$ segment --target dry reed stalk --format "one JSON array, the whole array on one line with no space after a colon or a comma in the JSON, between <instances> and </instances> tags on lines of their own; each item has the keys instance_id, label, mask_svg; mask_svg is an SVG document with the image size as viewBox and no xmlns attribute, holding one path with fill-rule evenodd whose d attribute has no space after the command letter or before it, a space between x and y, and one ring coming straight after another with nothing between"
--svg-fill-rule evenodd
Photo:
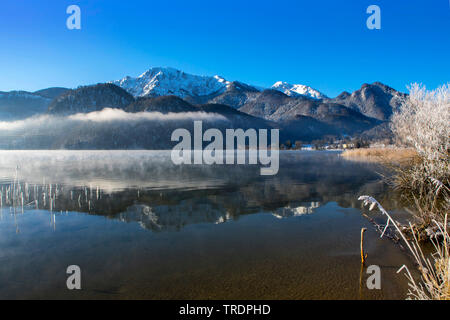
<instances>
[{"instance_id":1,"label":"dry reed stalk","mask_svg":"<svg viewBox=\"0 0 450 320\"><path fill-rule=\"evenodd\" d=\"M361 253L361 264L364 265L368 255L367 253L364 253L364 234L367 229L366 228L362 228L361 231L360 249Z\"/></svg>"},{"instance_id":2,"label":"dry reed stalk","mask_svg":"<svg viewBox=\"0 0 450 320\"><path fill-rule=\"evenodd\" d=\"M367 196L361 196L357 199L364 201L364 205L370 205L369 211L377 207L383 215L387 216L387 222L384 230L381 236L382 237L390 224L394 227L404 242L417 263L418 269L421 275L421 282L416 282L405 264L396 272L398 273L405 270L405 275L409 282L409 286L408 297L412 299L427 300L450 300L450 237L448 231L448 216L446 213L443 223L433 220L437 228L438 232L431 236L429 238L436 251L428 257L422 251L416 231L411 223L409 225L414 241L408 241L404 233L386 210L373 197Z\"/></svg>"},{"instance_id":3,"label":"dry reed stalk","mask_svg":"<svg viewBox=\"0 0 450 320\"><path fill-rule=\"evenodd\" d=\"M401 163L399 164L407 163L414 160L417 156L417 153L413 149L405 148L362 148L358 149L345 150L341 155L346 158L352 160L360 160L377 162L384 163Z\"/></svg>"}]
</instances>

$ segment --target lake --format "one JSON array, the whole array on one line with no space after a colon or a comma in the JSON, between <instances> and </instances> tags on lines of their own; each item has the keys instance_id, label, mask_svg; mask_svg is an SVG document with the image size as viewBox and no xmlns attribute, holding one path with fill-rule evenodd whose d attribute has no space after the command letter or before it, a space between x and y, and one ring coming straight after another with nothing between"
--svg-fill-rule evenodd
<instances>
[{"instance_id":1,"label":"lake","mask_svg":"<svg viewBox=\"0 0 450 320\"><path fill-rule=\"evenodd\" d=\"M345 160L335 151L280 151L280 169L276 176L261 176L258 165L172 165L169 151L0 151L0 299L300 299L405 299L408 286L403 275L395 273L402 264L411 265L411 260L391 241L379 237L368 220L361 216L361 204L357 196L367 194L375 197L398 218L407 216L401 204L380 178L383 168L377 164ZM381 290L368 290L365 284L368 275L360 268L360 229L366 227L365 244L369 264L381 266ZM68 290L66 286L66 267L77 264L81 269L82 290ZM383 221L378 212L369 212L371 216Z\"/></svg>"}]
</instances>

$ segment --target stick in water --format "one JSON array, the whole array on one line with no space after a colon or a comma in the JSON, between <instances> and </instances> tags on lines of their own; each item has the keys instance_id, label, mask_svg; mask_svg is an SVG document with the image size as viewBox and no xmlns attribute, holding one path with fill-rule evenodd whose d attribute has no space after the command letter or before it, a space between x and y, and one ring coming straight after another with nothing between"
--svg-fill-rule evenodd
<instances>
[{"instance_id":1,"label":"stick in water","mask_svg":"<svg viewBox=\"0 0 450 320\"><path fill-rule=\"evenodd\" d=\"M363 243L364 237L364 233L367 229L366 228L362 228L361 231L361 239L360 243L361 257L361 264L364 265L368 255L367 252L365 255L364 252Z\"/></svg>"}]
</instances>

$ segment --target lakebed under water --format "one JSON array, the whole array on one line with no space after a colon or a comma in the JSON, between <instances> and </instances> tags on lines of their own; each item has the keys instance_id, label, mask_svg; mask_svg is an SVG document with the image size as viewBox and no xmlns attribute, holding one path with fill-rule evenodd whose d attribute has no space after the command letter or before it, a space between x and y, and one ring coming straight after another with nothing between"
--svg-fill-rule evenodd
<instances>
[{"instance_id":1,"label":"lakebed under water","mask_svg":"<svg viewBox=\"0 0 450 320\"><path fill-rule=\"evenodd\" d=\"M398 217L406 216L400 204L378 175L384 168L372 163L347 161L338 152L294 151L280 152L280 169L276 176L261 176L257 165L172 165L169 151L0 151L0 298L83 299L402 299L406 298L407 284L403 275L395 273L402 264L411 265L411 260L390 241L379 237L368 220L361 216L361 204L357 199L360 194L372 195ZM365 243L369 264L379 265L381 269L381 290L368 290L365 284L368 274L361 273L359 244L361 227L367 227ZM68 290L66 286L66 268L70 265L80 265L82 290ZM382 219L377 212L370 212L371 216Z\"/></svg>"}]
</instances>

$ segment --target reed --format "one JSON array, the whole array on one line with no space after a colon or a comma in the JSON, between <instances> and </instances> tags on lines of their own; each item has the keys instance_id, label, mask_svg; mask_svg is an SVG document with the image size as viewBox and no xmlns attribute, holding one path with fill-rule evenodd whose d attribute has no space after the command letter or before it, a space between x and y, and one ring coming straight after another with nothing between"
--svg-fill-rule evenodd
<instances>
[{"instance_id":1,"label":"reed","mask_svg":"<svg viewBox=\"0 0 450 320\"><path fill-rule=\"evenodd\" d=\"M365 265L365 262L368 256L368 254L366 253L364 253L364 234L367 229L366 228L362 228L361 231L360 249L361 259L361 264L364 265Z\"/></svg>"},{"instance_id":2,"label":"reed","mask_svg":"<svg viewBox=\"0 0 450 320\"><path fill-rule=\"evenodd\" d=\"M413 238L412 242L407 239L407 235L386 210L381 205L377 200L369 196L360 196L357 200L362 200L364 205L370 205L369 210L378 208L381 213L386 216L387 220L385 227L381 235L382 238L388 227L392 226L402 239L417 264L417 268L420 273L420 280L416 281L407 266L403 265L396 273L403 272L408 280L409 289L408 294L408 299L427 300L450 300L450 237L448 231L448 215L446 214L443 222L439 222L435 220L432 221L436 227L436 231L429 236L429 240L433 244L435 251L429 255L424 254L418 235L413 225L409 222L409 227Z\"/></svg>"},{"instance_id":3,"label":"reed","mask_svg":"<svg viewBox=\"0 0 450 320\"><path fill-rule=\"evenodd\" d=\"M354 149L346 150L340 155L350 160L360 160L377 162L386 163L401 163L399 164L407 163L413 161L418 156L414 149L408 148L360 148L358 149Z\"/></svg>"}]
</instances>

